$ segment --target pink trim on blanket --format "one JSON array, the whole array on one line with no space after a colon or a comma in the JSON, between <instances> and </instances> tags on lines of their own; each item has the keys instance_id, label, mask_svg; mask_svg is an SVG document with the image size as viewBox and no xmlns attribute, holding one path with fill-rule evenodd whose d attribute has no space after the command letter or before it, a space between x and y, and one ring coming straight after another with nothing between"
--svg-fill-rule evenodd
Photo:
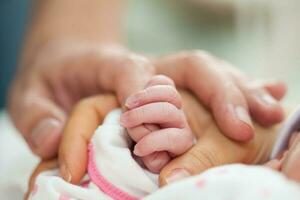
<instances>
[{"instance_id":1,"label":"pink trim on blanket","mask_svg":"<svg viewBox=\"0 0 300 200\"><path fill-rule=\"evenodd\" d=\"M80 187L87 188L90 182L90 180L85 180L87 181L83 181L80 185L82 186Z\"/></svg>"},{"instance_id":2,"label":"pink trim on blanket","mask_svg":"<svg viewBox=\"0 0 300 200\"><path fill-rule=\"evenodd\" d=\"M112 198L116 200L138 200L139 198L133 196L125 192L118 188L107 180L99 171L96 166L94 150L92 142L90 142L88 148L89 152L88 168L88 173L91 179L99 188L101 190Z\"/></svg>"}]
</instances>

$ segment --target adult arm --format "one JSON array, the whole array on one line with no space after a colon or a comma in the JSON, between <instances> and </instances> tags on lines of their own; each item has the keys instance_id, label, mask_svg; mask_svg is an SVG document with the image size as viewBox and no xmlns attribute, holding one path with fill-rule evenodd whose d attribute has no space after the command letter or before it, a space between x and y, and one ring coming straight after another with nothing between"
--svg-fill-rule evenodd
<instances>
[{"instance_id":1,"label":"adult arm","mask_svg":"<svg viewBox=\"0 0 300 200\"><path fill-rule=\"evenodd\" d=\"M143 56L130 52L121 46L121 22L125 1L113 0L109 1L103 0L44 0L42 1L35 1L31 23L28 30L19 64L19 70L11 87L8 102L8 109L13 122L22 134L33 152L43 158L50 158L56 155L63 128L70 111L74 104L82 98L105 92L115 92L119 101L123 105L125 100L129 95L142 89L155 72L154 68L148 59Z\"/></svg>"}]
</instances>

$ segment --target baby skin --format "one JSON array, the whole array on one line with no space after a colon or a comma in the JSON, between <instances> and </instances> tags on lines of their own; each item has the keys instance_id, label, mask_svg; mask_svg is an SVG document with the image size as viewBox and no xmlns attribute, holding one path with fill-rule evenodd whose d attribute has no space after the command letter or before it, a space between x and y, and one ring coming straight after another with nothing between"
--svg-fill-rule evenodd
<instances>
[{"instance_id":1,"label":"baby skin","mask_svg":"<svg viewBox=\"0 0 300 200\"><path fill-rule=\"evenodd\" d=\"M153 77L147 84L144 90L142 90L130 96L127 100L125 104L128 110L123 113L120 119L121 124L127 129L129 135L134 142L136 142L133 153L140 158L147 169L154 173L159 173L163 167L175 157L183 154L193 146L194 141L194 135L191 130L187 121L187 119L182 109L182 104L180 95L176 89L173 81L165 76L159 75Z\"/></svg>"}]
</instances>

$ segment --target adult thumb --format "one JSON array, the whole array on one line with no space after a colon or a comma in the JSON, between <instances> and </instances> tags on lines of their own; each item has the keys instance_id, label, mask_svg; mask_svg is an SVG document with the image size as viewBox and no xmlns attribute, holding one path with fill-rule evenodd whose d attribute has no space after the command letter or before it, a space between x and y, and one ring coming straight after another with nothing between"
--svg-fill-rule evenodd
<instances>
[{"instance_id":1,"label":"adult thumb","mask_svg":"<svg viewBox=\"0 0 300 200\"><path fill-rule=\"evenodd\" d=\"M22 135L33 152L42 158L47 159L55 156L57 153L59 143L66 115L64 111L56 104L49 93L49 91L42 81L38 81L37 79L30 79L30 81L26 81L26 85L23 80L16 80L12 88L8 101L8 110L13 122Z\"/></svg>"},{"instance_id":2,"label":"adult thumb","mask_svg":"<svg viewBox=\"0 0 300 200\"><path fill-rule=\"evenodd\" d=\"M160 186L167 184L180 180L187 177L201 173L210 168L226 164L237 162L242 162L245 158L246 152L246 148L242 148L242 146L247 144L238 143L227 138L220 133L215 127L214 130L210 131L198 140L197 144L194 146L187 152L181 156L173 160L164 167L160 174L159 180Z\"/></svg>"}]
</instances>

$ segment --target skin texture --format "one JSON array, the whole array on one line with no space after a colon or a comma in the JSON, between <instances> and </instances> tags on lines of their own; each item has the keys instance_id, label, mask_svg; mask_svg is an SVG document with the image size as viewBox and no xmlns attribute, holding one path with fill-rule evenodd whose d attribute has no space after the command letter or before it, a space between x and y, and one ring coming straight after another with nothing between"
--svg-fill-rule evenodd
<instances>
[{"instance_id":1,"label":"skin texture","mask_svg":"<svg viewBox=\"0 0 300 200\"><path fill-rule=\"evenodd\" d=\"M284 118L283 110L277 101L283 97L286 91L285 85L277 81L277 89L272 91L268 85L264 83L260 83L250 80L235 68L228 63L213 56L206 52L197 50L199 51L182 52L172 55L164 56L154 61L158 74L163 74L171 78L176 84L179 87L192 90L204 106L206 106L212 113L219 127L226 136L239 141L246 141L250 139L254 136L254 132L251 118L261 125L268 126L278 123Z\"/></svg>"},{"instance_id":2,"label":"skin texture","mask_svg":"<svg viewBox=\"0 0 300 200\"><path fill-rule=\"evenodd\" d=\"M182 97L184 101L183 107L187 116L191 128L198 138L196 145L183 155L173 160L164 167L160 174L160 185L170 184L169 183L191 175L198 174L209 168L225 164L234 163L257 164L265 162L268 158L274 141L276 137L278 127L262 128L259 124L254 124L256 134L251 141L243 143L232 140L222 134L216 124L212 116L204 107L200 105L196 98L188 93L182 92Z\"/></svg>"},{"instance_id":3,"label":"skin texture","mask_svg":"<svg viewBox=\"0 0 300 200\"><path fill-rule=\"evenodd\" d=\"M29 145L33 152L44 158L48 159L56 156L60 139L64 124L68 117L72 107L82 98L100 93L111 92L115 92L120 103L124 105L125 99L131 94L141 90L155 73L153 65L143 56L135 54L116 46L104 46L92 44L78 43L58 43L47 47L47 50L41 52L39 59L29 67L19 71L12 86L8 102L8 109L12 119L16 126L20 131Z\"/></svg>"},{"instance_id":4,"label":"skin texture","mask_svg":"<svg viewBox=\"0 0 300 200\"><path fill-rule=\"evenodd\" d=\"M56 157L61 135L72 108L79 100L86 97L107 92L115 93L122 107L126 98L144 88L146 84L155 73L170 76L177 86L192 91L207 108L212 112L215 119L222 132L229 137L239 141L246 141L254 137L254 133L251 116L256 121L264 125L271 125L283 119L283 112L277 101L262 86L252 87L252 82L245 79L243 75L236 71L226 63L202 51L185 52L159 58L149 59L139 54L131 52L122 46L122 22L127 1L113 0L108 1L104 0L45 0L34 2L32 17L24 42L24 46L19 61L19 70L11 87L8 103L8 110L15 125L19 130L34 153L45 159ZM279 92L278 100L285 90L283 85L283 91ZM269 103L265 103L262 99L268 99Z\"/></svg>"},{"instance_id":5,"label":"skin texture","mask_svg":"<svg viewBox=\"0 0 300 200\"><path fill-rule=\"evenodd\" d=\"M117 0L108 1L104 0L47 0L39 1L35 0L33 4L31 19L24 41L23 48L19 60L19 69L10 90L7 106L13 122L20 131L33 152L42 158L51 158L57 155L58 146L63 128L72 106L81 98L109 91L113 91L118 94L120 102L132 92L139 90L147 81L147 76L151 77L154 72L153 67L149 67L149 63L141 64L140 55L134 55L120 47L121 39L122 19L125 1ZM105 68L99 63L100 55L118 61L107 63ZM108 83L119 78L121 72L125 75L119 82L119 87L117 84L108 86L103 82ZM116 67L125 66L124 70L109 70L113 73L104 72L113 65ZM125 85L123 81L127 82L128 88L121 88ZM128 68L130 64L130 74Z\"/></svg>"},{"instance_id":6,"label":"skin texture","mask_svg":"<svg viewBox=\"0 0 300 200\"><path fill-rule=\"evenodd\" d=\"M172 78L178 87L192 91L206 108L212 112L217 124L225 135L239 141L246 141L254 137L254 132L251 119L248 113L248 108L254 120L266 126L279 122L283 119L283 109L277 101L283 97L286 89L283 83L268 83L277 85L278 89L276 95L273 96L271 87L267 87L263 84L257 84L250 80L244 80L242 75L232 72L234 68L218 61L212 56L205 56L198 53L188 52L150 60L144 56L131 52L118 46L98 45L94 43L80 43L75 41L67 42L56 41L47 45L42 49L34 62L20 69L11 88L8 102L8 109L14 123L24 137L33 152L45 159L56 157L63 128L72 108L80 99L97 94L111 92L115 93L121 106L125 108L125 102L128 97L144 89L155 73L164 74ZM216 66L220 63L217 67L231 70L216 71ZM227 88L223 88L222 80Z\"/></svg>"},{"instance_id":7,"label":"skin texture","mask_svg":"<svg viewBox=\"0 0 300 200\"><path fill-rule=\"evenodd\" d=\"M121 115L120 122L124 127L126 127L130 137L136 142L134 149L134 154L140 157L149 170L154 173L159 173L164 166L170 161L172 157L181 155L189 149L193 144L193 134L187 122L185 115L182 110L181 96L176 89L173 81L168 77L161 75L156 75L148 83L145 89L140 91L137 93L132 95L126 100L125 104L128 110Z\"/></svg>"},{"instance_id":8,"label":"skin texture","mask_svg":"<svg viewBox=\"0 0 300 200\"><path fill-rule=\"evenodd\" d=\"M265 162L269 155L277 133L278 127L268 128L263 128L256 124L254 125L256 133L254 139L245 143L241 143L230 139L222 134L215 123L213 118L209 111L204 108L196 97L185 91L181 91L183 105L183 109L186 114L188 122L193 132L198 138L196 145L182 155L168 163L163 169L160 174L160 181L161 185L178 180L178 175L176 180L168 178L174 171L179 172L183 169L189 173L184 175L198 174L211 167L229 163L237 163L256 164ZM107 113L112 109L118 106L115 96L109 95L88 98L78 103L73 110L65 129L60 147L58 163L60 168L60 172L65 180L77 184L86 172L87 154L87 145L96 127L100 124ZM30 184L30 188L37 174L46 169L50 169L45 160L39 165L31 178ZM184 178L182 175L180 178Z\"/></svg>"},{"instance_id":9,"label":"skin texture","mask_svg":"<svg viewBox=\"0 0 300 200\"><path fill-rule=\"evenodd\" d=\"M77 102L87 97L113 91L122 107L128 96L142 90L154 74L164 74L172 78L177 86L193 92L199 100L213 115L222 133L229 137L239 141L247 141L255 136L255 131L251 118L263 125L268 126L283 120L283 111L277 101L285 94L285 85L278 83L277 90L264 84L257 84L247 79L227 63L216 58L203 51L184 52L150 60L145 57L127 50L120 45L122 39L121 20L123 18L124 2L117 0L106 1L102 0L80 0L76 1L68 0L45 0L43 1L35 1L35 5L31 23L24 42L24 47L19 62L19 71L11 88L8 103L8 109L14 123L21 132L32 151L44 159L56 157L63 132L66 130L65 123L69 121L70 114Z\"/></svg>"}]
</instances>

